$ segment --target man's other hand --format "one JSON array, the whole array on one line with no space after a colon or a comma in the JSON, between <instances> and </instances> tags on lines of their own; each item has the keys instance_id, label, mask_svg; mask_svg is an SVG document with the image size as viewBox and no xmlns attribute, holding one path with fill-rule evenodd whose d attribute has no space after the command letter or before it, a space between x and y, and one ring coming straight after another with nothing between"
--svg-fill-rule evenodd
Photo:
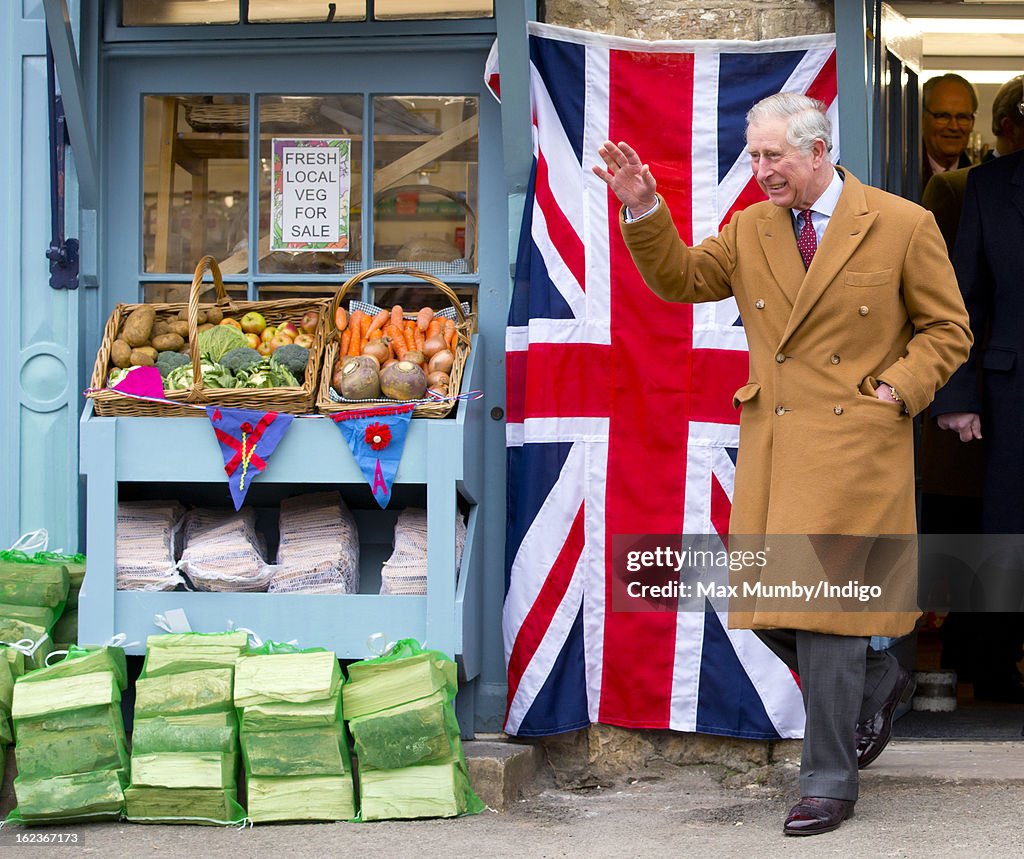
<instances>
[{"instance_id":1,"label":"man's other hand","mask_svg":"<svg viewBox=\"0 0 1024 859\"><path fill-rule=\"evenodd\" d=\"M636 152L625 141L617 144L607 141L599 147L598 152L606 167L594 166L592 171L606 182L616 196L628 209L632 217L638 217L653 209L657 201L656 192L656 182L651 173L648 165L642 163Z\"/></svg>"},{"instance_id":2,"label":"man's other hand","mask_svg":"<svg viewBox=\"0 0 1024 859\"><path fill-rule=\"evenodd\" d=\"M957 432L962 442L968 442L974 439L982 439L980 415L975 413L950 413L937 416L937 424L942 429Z\"/></svg>"}]
</instances>

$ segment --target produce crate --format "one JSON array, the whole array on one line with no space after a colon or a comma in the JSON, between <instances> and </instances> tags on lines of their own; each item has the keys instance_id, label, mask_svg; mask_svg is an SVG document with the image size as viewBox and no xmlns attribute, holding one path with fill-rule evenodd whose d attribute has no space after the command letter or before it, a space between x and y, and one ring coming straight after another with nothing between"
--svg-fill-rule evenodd
<instances>
[{"instance_id":1,"label":"produce crate","mask_svg":"<svg viewBox=\"0 0 1024 859\"><path fill-rule=\"evenodd\" d=\"M452 398L460 393L463 371L470 352L473 318L466 314L456 294L441 280L425 272L410 268L392 267L380 267L365 270L346 281L331 301L326 314L324 338L326 344L323 359L323 371L316 405L319 412L325 414L364 409L381 405L393 405L399 401L387 398L368 400L340 400L332 394L332 367L339 354L341 334L337 329L334 321L337 310L346 294L353 286L370 277L383 274L409 276L425 281L439 290L451 303L455 311L457 337L448 395ZM423 418L445 418L455 406L454 399L436 402L421 403L414 408L411 416ZM415 313L408 313L403 318L410 319L415 318Z\"/></svg>"},{"instance_id":2,"label":"produce crate","mask_svg":"<svg viewBox=\"0 0 1024 859\"><path fill-rule=\"evenodd\" d=\"M217 262L212 256L204 256L196 267L187 304L117 304L107 322L87 395L94 400L96 414L100 416L177 417L205 417L205 412L189 406L216 405L226 407L299 414L312 412L316 396L320 365L324 350L325 324L329 301L325 299L286 299L271 301L233 301L228 298ZM262 313L269 325L298 320L308 310L317 310L320 318L309 349L310 357L301 386L227 389L205 387L201 376L198 337L198 312L216 306L227 316L237 316L253 310ZM158 321L176 320L183 309L187 309L189 353L193 370L193 383L187 389L164 392L165 401L139 400L106 388L106 381L112 366L111 349L131 311L144 306L153 307ZM211 273L216 293L216 303L199 306L199 297L207 270Z\"/></svg>"}]
</instances>

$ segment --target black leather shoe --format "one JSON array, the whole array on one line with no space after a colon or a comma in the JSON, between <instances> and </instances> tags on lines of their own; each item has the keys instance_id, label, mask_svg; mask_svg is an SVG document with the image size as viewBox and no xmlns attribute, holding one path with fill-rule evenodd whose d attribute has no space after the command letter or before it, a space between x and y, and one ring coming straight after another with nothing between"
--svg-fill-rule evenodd
<instances>
[{"instance_id":1,"label":"black leather shoe","mask_svg":"<svg viewBox=\"0 0 1024 859\"><path fill-rule=\"evenodd\" d=\"M790 809L784 824L784 834L790 836L804 836L818 834L834 830L845 820L854 816L855 801L821 797L802 797L799 802Z\"/></svg>"},{"instance_id":2,"label":"black leather shoe","mask_svg":"<svg viewBox=\"0 0 1024 859\"><path fill-rule=\"evenodd\" d=\"M916 683L913 676L901 667L898 672L896 683L881 707L873 716L858 724L855 736L858 768L863 769L875 760L884 749L890 740L894 713L899 704L909 701L912 697Z\"/></svg>"}]
</instances>

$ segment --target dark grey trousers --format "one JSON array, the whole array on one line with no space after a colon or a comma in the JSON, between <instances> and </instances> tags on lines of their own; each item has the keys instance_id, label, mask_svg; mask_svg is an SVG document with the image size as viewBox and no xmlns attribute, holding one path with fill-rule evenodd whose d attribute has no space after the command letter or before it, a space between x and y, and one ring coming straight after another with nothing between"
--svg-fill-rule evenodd
<instances>
[{"instance_id":1,"label":"dark grey trousers","mask_svg":"<svg viewBox=\"0 0 1024 859\"><path fill-rule=\"evenodd\" d=\"M899 667L896 659L887 653L871 650L868 638L825 634L798 630L754 630L758 637L793 671L799 675L806 714L806 721L800 775L801 795L857 800L859 782L854 735L857 723L877 712L895 685Z\"/></svg>"}]
</instances>

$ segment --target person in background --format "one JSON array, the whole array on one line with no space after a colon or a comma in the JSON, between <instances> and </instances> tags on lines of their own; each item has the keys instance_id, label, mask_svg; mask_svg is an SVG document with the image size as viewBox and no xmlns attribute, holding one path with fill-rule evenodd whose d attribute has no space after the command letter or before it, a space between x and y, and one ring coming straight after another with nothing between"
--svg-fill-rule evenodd
<instances>
[{"instance_id":1,"label":"person in background","mask_svg":"<svg viewBox=\"0 0 1024 859\"><path fill-rule=\"evenodd\" d=\"M978 106L977 94L970 82L956 73L948 73L938 77L931 78L923 85L922 100L923 104L922 127L923 154L922 163L922 188L926 187L929 180L934 174L970 166L971 161L966 152Z\"/></svg>"},{"instance_id":2,"label":"person in background","mask_svg":"<svg viewBox=\"0 0 1024 859\"><path fill-rule=\"evenodd\" d=\"M937 396L932 411L940 428L956 433L961 442L975 445L985 436L982 505L982 531L988 534L1024 534L1024 447L1021 443L1021 428L1024 424L1024 227L1024 149L971 168L968 174L952 261L977 339L968 359ZM1015 604L996 612L973 617L971 633L962 637L967 650L963 657L972 668L975 698L1024 704L1024 688L1017 667L1024 643L1024 617ZM1011 135L1018 140L1016 128L1024 119L1024 102L1018 81L1015 102L1009 102L1019 115L1013 118Z\"/></svg>"},{"instance_id":3,"label":"person in background","mask_svg":"<svg viewBox=\"0 0 1024 859\"><path fill-rule=\"evenodd\" d=\"M754 105L747 115L746 147L756 181L768 199L737 212L720 234L692 248L682 242L650 168L628 144L606 141L597 151L603 163L593 169L621 202L621 233L648 288L665 300L692 303L736 297L749 344L750 381L734 394L734 405L743 405L729 535L825 535L916 534L912 415L919 413L968 353L971 339L966 312L932 215L913 203L863 184L846 169L833 166L831 127L822 103L802 95L781 92ZM870 635L899 636L913 629L916 612L847 612L824 608L788 613L772 605L736 612L730 601L729 626L750 629L800 677L806 720L800 775L801 800L785 816L784 834L806 836L831 831L852 815L859 788L858 770L873 761L889 741L894 710L913 690L913 679L890 654L868 648ZM916 565L899 570L913 583ZM786 575L807 577L803 568L789 568Z\"/></svg>"},{"instance_id":4,"label":"person in background","mask_svg":"<svg viewBox=\"0 0 1024 859\"><path fill-rule=\"evenodd\" d=\"M957 435L941 430L929 411L922 420L920 441L921 527L923 533L948 534L981 532L985 442L979 438L964 446ZM1021 626L1017 615L974 614L964 611L952 611L939 628L942 644L941 667L956 670L959 682L975 683L975 698L1018 702L1024 690L1015 680L1019 646L1012 644L1013 632L1003 628ZM951 257L960 223L968 175L972 167L934 174L923 191L922 205L933 212ZM995 145L983 161L1005 156L1024 148L1024 115L1021 111L1023 75L1018 75L999 87L992 104L992 127ZM1009 646L1000 644L1011 639Z\"/></svg>"}]
</instances>

